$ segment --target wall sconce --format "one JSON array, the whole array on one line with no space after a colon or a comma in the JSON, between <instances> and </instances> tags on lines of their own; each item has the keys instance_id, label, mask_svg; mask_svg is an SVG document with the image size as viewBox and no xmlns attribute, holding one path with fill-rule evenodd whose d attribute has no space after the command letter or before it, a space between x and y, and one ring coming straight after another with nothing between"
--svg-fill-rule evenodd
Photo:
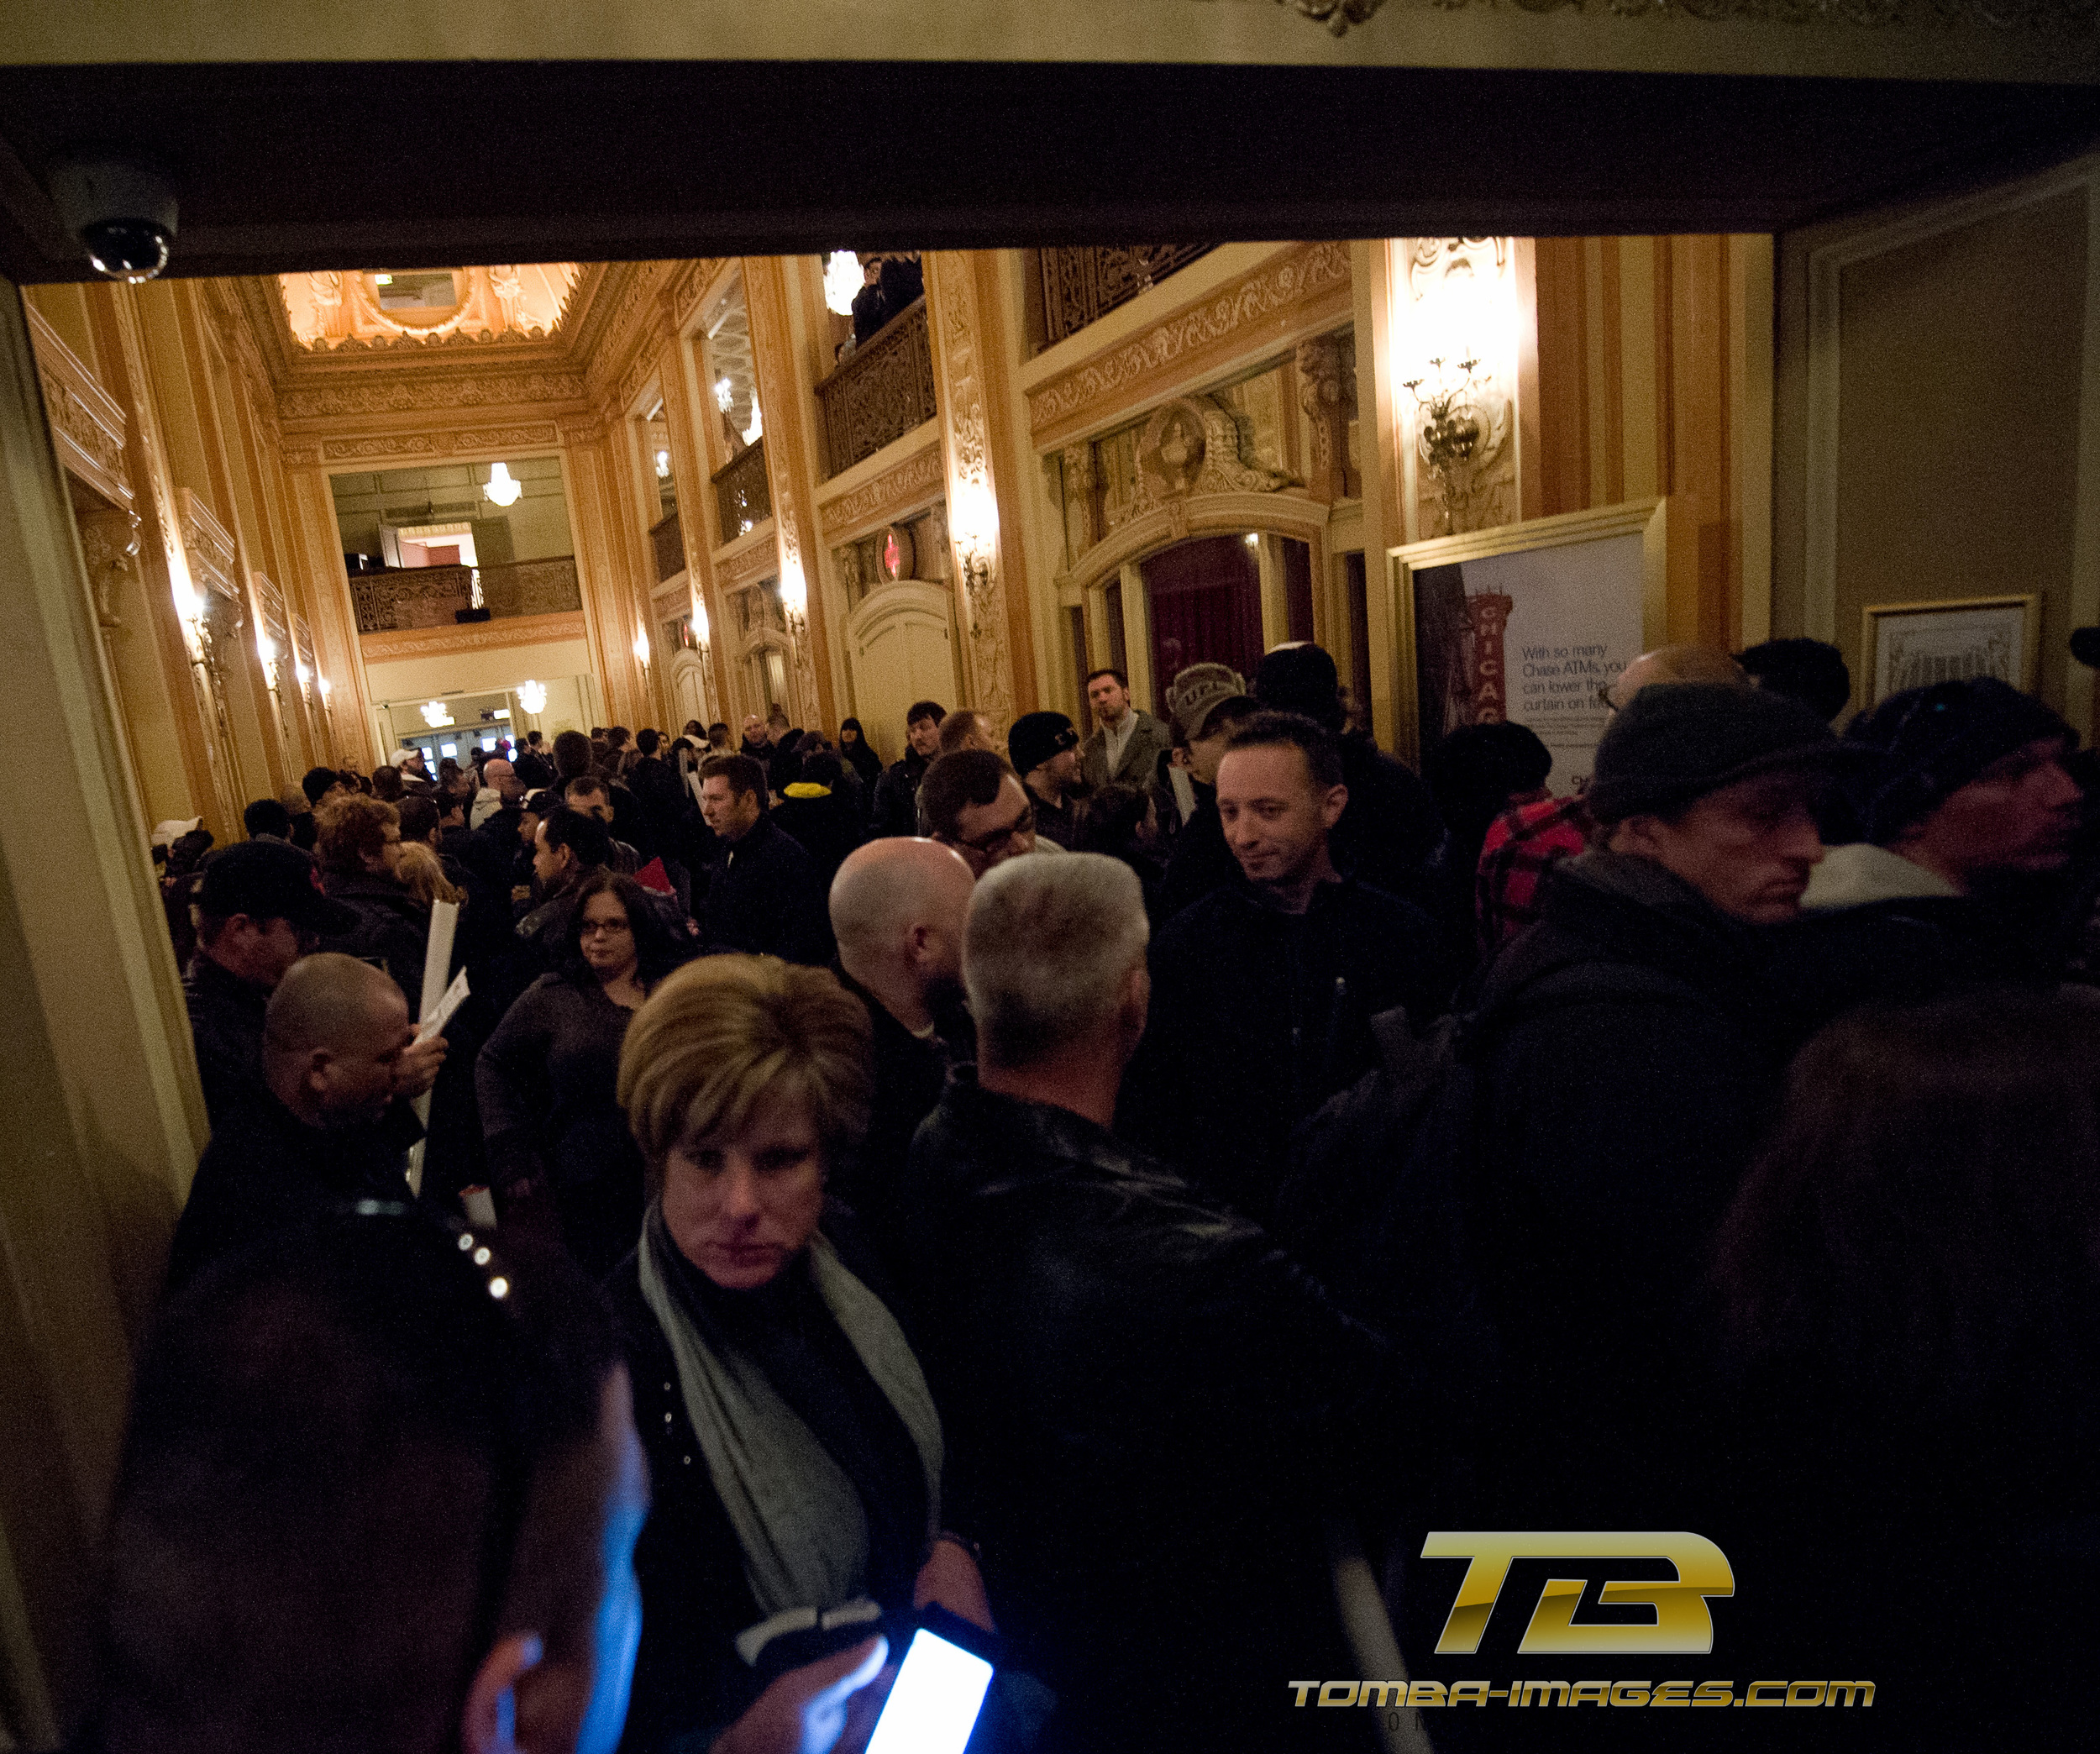
<instances>
[{"instance_id":1,"label":"wall sconce","mask_svg":"<svg viewBox=\"0 0 2100 1754\"><path fill-rule=\"evenodd\" d=\"M967 479L957 484L950 496L950 523L971 616L972 637L982 637L993 575L999 522L995 500L988 486L980 479Z\"/></svg>"},{"instance_id":2,"label":"wall sconce","mask_svg":"<svg viewBox=\"0 0 2100 1754\"><path fill-rule=\"evenodd\" d=\"M547 692L544 685L535 680L527 679L516 691L518 704L528 714L537 716L545 708Z\"/></svg>"},{"instance_id":3,"label":"wall sconce","mask_svg":"<svg viewBox=\"0 0 2100 1754\"><path fill-rule=\"evenodd\" d=\"M646 671L650 663L651 649L648 638L646 629L638 631L632 649L638 662Z\"/></svg>"},{"instance_id":4,"label":"wall sconce","mask_svg":"<svg viewBox=\"0 0 2100 1754\"><path fill-rule=\"evenodd\" d=\"M827 308L836 315L848 317L852 315L853 302L865 283L863 270L856 252L843 249L830 253L824 272L824 290Z\"/></svg>"},{"instance_id":5,"label":"wall sconce","mask_svg":"<svg viewBox=\"0 0 2100 1754\"><path fill-rule=\"evenodd\" d=\"M799 560L790 557L783 572L780 590L780 599L792 631L797 631L806 623L808 601L806 580Z\"/></svg>"},{"instance_id":6,"label":"wall sconce","mask_svg":"<svg viewBox=\"0 0 2100 1754\"><path fill-rule=\"evenodd\" d=\"M434 700L423 704L420 709L421 715L428 728L437 729L452 726L455 722L444 701Z\"/></svg>"},{"instance_id":7,"label":"wall sconce","mask_svg":"<svg viewBox=\"0 0 2100 1754\"><path fill-rule=\"evenodd\" d=\"M267 633L259 629L256 638L257 653L264 671L266 686L271 692L276 692L279 684L278 650L275 641Z\"/></svg>"},{"instance_id":8,"label":"wall sconce","mask_svg":"<svg viewBox=\"0 0 2100 1754\"><path fill-rule=\"evenodd\" d=\"M690 607L691 621L696 643L704 650L710 645L710 622L705 603L696 591L692 595Z\"/></svg>"},{"instance_id":9,"label":"wall sconce","mask_svg":"<svg viewBox=\"0 0 2100 1754\"><path fill-rule=\"evenodd\" d=\"M332 686L328 679L323 675L318 678L318 686L324 712L328 708L332 692Z\"/></svg>"},{"instance_id":10,"label":"wall sconce","mask_svg":"<svg viewBox=\"0 0 2100 1754\"><path fill-rule=\"evenodd\" d=\"M295 655L294 669L296 680L302 698L311 698L312 673L302 659Z\"/></svg>"},{"instance_id":11,"label":"wall sconce","mask_svg":"<svg viewBox=\"0 0 2100 1754\"><path fill-rule=\"evenodd\" d=\"M510 475L506 463L499 461L493 465L489 480L483 488L484 496L498 507L507 508L516 502L522 492L522 485Z\"/></svg>"},{"instance_id":12,"label":"wall sconce","mask_svg":"<svg viewBox=\"0 0 2100 1754\"><path fill-rule=\"evenodd\" d=\"M1427 372L1403 382L1415 399L1418 412L1417 451L1421 462L1436 483L1446 535L1455 533L1458 519L1467 513L1474 494L1474 478L1478 468L1500 448L1491 438L1488 418L1480 404L1486 383L1477 359L1465 358L1449 366L1442 358L1431 358Z\"/></svg>"}]
</instances>

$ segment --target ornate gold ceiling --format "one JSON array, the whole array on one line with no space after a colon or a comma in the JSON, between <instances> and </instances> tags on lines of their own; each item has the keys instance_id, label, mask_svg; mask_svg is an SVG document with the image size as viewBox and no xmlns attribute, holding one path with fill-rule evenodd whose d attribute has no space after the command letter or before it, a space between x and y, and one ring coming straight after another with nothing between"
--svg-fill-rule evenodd
<instances>
[{"instance_id":1,"label":"ornate gold ceiling","mask_svg":"<svg viewBox=\"0 0 2100 1754\"><path fill-rule=\"evenodd\" d=\"M547 339L559 328L582 274L579 264L567 263L409 270L316 271L277 277L293 343L311 352L465 347Z\"/></svg>"}]
</instances>

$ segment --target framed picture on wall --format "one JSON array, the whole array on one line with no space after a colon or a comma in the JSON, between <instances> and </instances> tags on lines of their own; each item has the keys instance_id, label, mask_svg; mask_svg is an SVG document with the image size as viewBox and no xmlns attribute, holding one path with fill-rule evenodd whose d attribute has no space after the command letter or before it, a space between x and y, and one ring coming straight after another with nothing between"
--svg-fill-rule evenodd
<instances>
[{"instance_id":1,"label":"framed picture on wall","mask_svg":"<svg viewBox=\"0 0 2100 1754\"><path fill-rule=\"evenodd\" d=\"M1502 720L1525 724L1539 736L1554 756L1548 785L1564 796L1585 780L1608 715L1603 693L1641 652L1662 643L1667 555L1665 501L1651 499L1401 546L1390 551L1396 627L1399 633L1399 727L1403 753L1415 758L1462 726Z\"/></svg>"},{"instance_id":2,"label":"framed picture on wall","mask_svg":"<svg viewBox=\"0 0 2100 1754\"><path fill-rule=\"evenodd\" d=\"M1937 682L1988 675L2031 693L2037 682L2040 624L2040 595L2019 595L1872 606L1863 610L1861 650L1872 682L1869 707L1900 691Z\"/></svg>"}]
</instances>

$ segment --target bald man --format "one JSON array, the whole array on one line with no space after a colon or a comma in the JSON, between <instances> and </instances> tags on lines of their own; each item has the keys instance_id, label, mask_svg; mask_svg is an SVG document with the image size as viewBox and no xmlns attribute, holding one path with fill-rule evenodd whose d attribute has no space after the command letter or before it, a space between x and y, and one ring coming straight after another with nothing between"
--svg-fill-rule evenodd
<instances>
[{"instance_id":1,"label":"bald man","mask_svg":"<svg viewBox=\"0 0 2100 1754\"><path fill-rule=\"evenodd\" d=\"M953 850L929 839L893 838L874 841L853 851L842 864L830 889L828 910L837 944L836 967L841 983L862 1000L872 1021L875 1077L871 1126L855 1162L833 1173L831 1189L860 1216L872 1242L895 1270L904 1258L896 1195L913 1134L921 1121L938 1104L950 1063L974 1056L960 988L963 933L974 880L969 865Z\"/></svg>"},{"instance_id":2,"label":"bald man","mask_svg":"<svg viewBox=\"0 0 2100 1754\"><path fill-rule=\"evenodd\" d=\"M401 1095L413 1075L402 1062L417 1034L399 988L386 971L350 956L324 953L296 961L273 991L264 1022L262 1083L218 1120L176 1232L167 1281L173 1290L214 1261L305 1221L329 1205L363 1199L406 1200L406 1152L421 1130ZM442 1058L443 1040L434 1037L418 1050L417 1060Z\"/></svg>"}]
</instances>

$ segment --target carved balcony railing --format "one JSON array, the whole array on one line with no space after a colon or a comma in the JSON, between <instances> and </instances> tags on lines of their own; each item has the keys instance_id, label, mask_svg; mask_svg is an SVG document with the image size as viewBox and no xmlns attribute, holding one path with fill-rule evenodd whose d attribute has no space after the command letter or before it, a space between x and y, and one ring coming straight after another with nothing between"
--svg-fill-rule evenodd
<instances>
[{"instance_id":1,"label":"carved balcony railing","mask_svg":"<svg viewBox=\"0 0 2100 1754\"><path fill-rule=\"evenodd\" d=\"M937 404L927 308L922 297L855 349L835 371L815 387L823 415L829 476L838 475L936 416Z\"/></svg>"},{"instance_id":2,"label":"carved balcony railing","mask_svg":"<svg viewBox=\"0 0 2100 1754\"><path fill-rule=\"evenodd\" d=\"M725 544L751 531L772 516L763 438L711 478L717 497L722 540Z\"/></svg>"},{"instance_id":3,"label":"carved balcony railing","mask_svg":"<svg viewBox=\"0 0 2100 1754\"><path fill-rule=\"evenodd\" d=\"M1210 251L1214 244L1112 247L1045 247L1039 253L1046 346L1057 344Z\"/></svg>"},{"instance_id":4,"label":"carved balcony railing","mask_svg":"<svg viewBox=\"0 0 2100 1754\"><path fill-rule=\"evenodd\" d=\"M685 568L686 561L684 549L680 514L675 511L652 528L649 533L654 562L656 582L661 583L672 578Z\"/></svg>"},{"instance_id":5,"label":"carved balcony railing","mask_svg":"<svg viewBox=\"0 0 2100 1754\"><path fill-rule=\"evenodd\" d=\"M349 580L359 633L365 633L451 625L461 612L473 607L473 587L477 570L485 607L492 620L580 611L581 597L575 558L564 556L473 569L463 565L392 570L352 576Z\"/></svg>"}]
</instances>

